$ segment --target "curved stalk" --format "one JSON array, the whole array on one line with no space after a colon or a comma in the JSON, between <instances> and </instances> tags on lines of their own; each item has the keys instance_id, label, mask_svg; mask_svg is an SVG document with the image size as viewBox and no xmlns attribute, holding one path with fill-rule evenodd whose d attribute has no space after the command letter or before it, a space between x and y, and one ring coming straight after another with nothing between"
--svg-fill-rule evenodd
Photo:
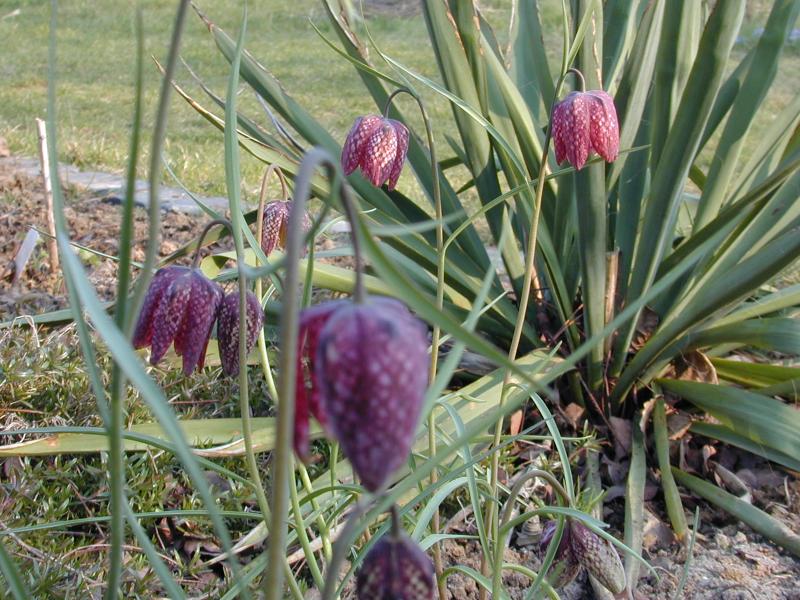
<instances>
[{"instance_id":1,"label":"curved stalk","mask_svg":"<svg viewBox=\"0 0 800 600\"><path fill-rule=\"evenodd\" d=\"M268 568L266 576L266 600L279 600L283 591L283 574L281 565L285 560L289 490L291 471L292 438L295 407L296 363L299 322L299 303L286 301L282 302L278 394L279 399L273 473L273 498L269 545L267 550ZM334 183L339 182L338 165L324 149L315 148L308 152L301 163L295 182L295 195L289 219L286 247L287 263L285 289L293 294L299 288L300 282L298 263L305 235L303 228L303 217L311 189L311 180L317 166L324 166ZM361 256L355 208L347 186L340 182L340 199L346 216L352 225L352 243L356 260L359 265ZM365 300L365 290L360 265L356 270L354 301L359 303ZM334 547L334 561L337 554Z\"/></svg>"},{"instance_id":2,"label":"curved stalk","mask_svg":"<svg viewBox=\"0 0 800 600\"><path fill-rule=\"evenodd\" d=\"M506 534L502 534L504 527L509 521L513 512L514 504L523 486L532 479L537 478L545 479L559 495L563 503L569 506L573 505L573 500L561 484L551 473L537 469L532 469L519 478L509 493L499 525L499 538L496 543L494 560L495 566L492 583L492 592L493 598L499 598L502 584L502 568L498 569L497 565L502 565ZM545 571L543 568L534 580L534 586L543 576ZM559 543L561 539L555 539L555 544Z\"/></svg>"},{"instance_id":3,"label":"curved stalk","mask_svg":"<svg viewBox=\"0 0 800 600\"><path fill-rule=\"evenodd\" d=\"M384 110L384 116L387 116L392 102L399 94L406 93L415 100L419 108L425 127L428 146L430 156L435 216L436 220L437 277L436 292L436 305L438 310L443 310L445 263L443 217L439 173L431 122L422 100L417 94L406 88L400 88L391 93L387 99ZM431 341L431 356L429 372L429 381L435 381L438 364L438 351L440 343L441 330L438 324L434 323ZM443 566L440 544L433 544L434 563L440 598L446 598L446 589L442 578ZM435 411L433 407L428 416L428 434L429 456L434 456L436 451ZM440 517L438 507L434 512L431 521L431 531L434 535L438 534L440 527ZM435 485L438 479L438 470L434 469L431 473L430 479L431 485Z\"/></svg>"},{"instance_id":4,"label":"curved stalk","mask_svg":"<svg viewBox=\"0 0 800 600\"><path fill-rule=\"evenodd\" d=\"M570 69L560 77L549 112L550 117L544 143L534 199L534 203L525 256L523 287L519 300L517 317L508 356L512 362L516 359L527 312L533 275L535 254L543 194L548 168L548 156L552 139L552 114L566 77L574 69ZM490 502L487 508L486 523L488 528L492 533L492 538L498 540L497 503ZM490 484L492 498L496 498L498 489L499 455L496 451L492 456ZM507 396L511 375L510 371L506 371L499 404L502 408ZM502 434L503 420L501 417L496 424L495 428L493 446L498 447ZM486 555L484 554L481 571L486 576L488 565ZM481 589L481 600L486 599L486 589ZM495 563L495 571L499 567Z\"/></svg>"}]
</instances>

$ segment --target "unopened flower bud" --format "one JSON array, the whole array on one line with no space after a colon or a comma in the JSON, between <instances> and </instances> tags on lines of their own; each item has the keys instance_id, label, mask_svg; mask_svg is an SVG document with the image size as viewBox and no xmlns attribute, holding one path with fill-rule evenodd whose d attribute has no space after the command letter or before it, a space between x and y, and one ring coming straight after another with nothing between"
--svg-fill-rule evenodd
<instances>
[{"instance_id":1,"label":"unopened flower bud","mask_svg":"<svg viewBox=\"0 0 800 600\"><path fill-rule=\"evenodd\" d=\"M597 581L614 594L620 594L626 587L626 578L624 568L616 549L608 542L596 534L578 520L572 519L569 524L570 534L570 543L574 557Z\"/></svg>"},{"instance_id":2,"label":"unopened flower bud","mask_svg":"<svg viewBox=\"0 0 800 600\"><path fill-rule=\"evenodd\" d=\"M356 582L357 596L358 600L430 600L434 599L435 581L434 567L431 560L422 549L403 533L397 534L389 533L379 540L367 554L358 573Z\"/></svg>"}]
</instances>

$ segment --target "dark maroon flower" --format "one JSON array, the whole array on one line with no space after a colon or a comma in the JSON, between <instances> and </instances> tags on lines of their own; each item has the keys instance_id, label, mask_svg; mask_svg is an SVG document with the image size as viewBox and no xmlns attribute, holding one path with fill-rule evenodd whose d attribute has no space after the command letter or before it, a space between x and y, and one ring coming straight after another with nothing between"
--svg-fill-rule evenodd
<instances>
[{"instance_id":1,"label":"dark maroon flower","mask_svg":"<svg viewBox=\"0 0 800 600\"><path fill-rule=\"evenodd\" d=\"M176 266L170 266L161 269L156 273L147 292L134 333L133 344L136 349L151 346L150 362L154 365L159 362L173 342L177 354L183 357L183 370L188 376L196 367L202 369L209 338L221 304L223 292L221 287L204 276L199 269Z\"/></svg>"},{"instance_id":2,"label":"dark maroon flower","mask_svg":"<svg viewBox=\"0 0 800 600\"><path fill-rule=\"evenodd\" d=\"M357 598L361 600L430 600L434 598L435 582L434 567L431 560L422 549L404 534L387 534L375 544L365 557L356 579Z\"/></svg>"},{"instance_id":3,"label":"dark maroon flower","mask_svg":"<svg viewBox=\"0 0 800 600\"><path fill-rule=\"evenodd\" d=\"M222 365L223 373L228 376L235 376L239 371L239 292L237 290L226 295L223 300L220 309L219 320L217 332L219 352ZM246 349L248 354L252 349L263 324L263 314L261 306L257 298L253 293L248 291L246 295Z\"/></svg>"},{"instance_id":4,"label":"dark maroon flower","mask_svg":"<svg viewBox=\"0 0 800 600\"><path fill-rule=\"evenodd\" d=\"M552 136L555 148L556 160L559 164L566 160L579 170L584 166L592 150L609 162L616 160L619 150L619 125L613 99L604 90L585 92L572 92L554 107L552 118Z\"/></svg>"},{"instance_id":5,"label":"dark maroon flower","mask_svg":"<svg viewBox=\"0 0 800 600\"><path fill-rule=\"evenodd\" d=\"M577 519L570 519L569 523L570 535L570 545L575 559L601 584L614 594L618 594L624 591L627 585L624 568L616 549L608 542L596 534Z\"/></svg>"},{"instance_id":6,"label":"dark maroon flower","mask_svg":"<svg viewBox=\"0 0 800 600\"><path fill-rule=\"evenodd\" d=\"M573 554L570 542L570 529L568 524L563 529L562 536L553 561L551 568L557 574L556 578L553 582L553 586L557 588L562 587L573 581L580 571L581 566ZM542 536L539 543L542 556L546 553L548 547L556 532L558 523L554 520L550 520L545 523L542 532Z\"/></svg>"},{"instance_id":7,"label":"dark maroon flower","mask_svg":"<svg viewBox=\"0 0 800 600\"><path fill-rule=\"evenodd\" d=\"M408 151L409 133L405 125L395 120L375 115L369 115L357 118L344 143L341 160L343 170L347 176L360 167L364 177L378 187L388 180L388 189L393 190L396 186Z\"/></svg>"},{"instance_id":8,"label":"dark maroon flower","mask_svg":"<svg viewBox=\"0 0 800 600\"><path fill-rule=\"evenodd\" d=\"M262 231L262 235L260 243L265 255L269 256L272 251L276 249L284 249L287 237L287 230L290 212L293 204L291 201L283 201L277 200L266 204L264 208ZM311 229L311 222L307 213L303 214L303 228L306 233Z\"/></svg>"},{"instance_id":9,"label":"dark maroon flower","mask_svg":"<svg viewBox=\"0 0 800 600\"><path fill-rule=\"evenodd\" d=\"M303 312L298 369L308 367L298 384L295 443L299 457L307 454L308 416L313 413L339 443L364 486L371 491L378 491L406 460L410 452L423 404L427 384L428 346L426 328L401 302L389 298L377 297L360 304L344 301L337 301L316 306Z\"/></svg>"},{"instance_id":10,"label":"dark maroon flower","mask_svg":"<svg viewBox=\"0 0 800 600\"><path fill-rule=\"evenodd\" d=\"M320 389L314 367L320 332L332 313L349 301L335 300L316 305L303 310L300 315L296 377L294 435L294 448L298 457L306 463L309 459L309 417L314 416L323 427L327 424L320 408Z\"/></svg>"}]
</instances>

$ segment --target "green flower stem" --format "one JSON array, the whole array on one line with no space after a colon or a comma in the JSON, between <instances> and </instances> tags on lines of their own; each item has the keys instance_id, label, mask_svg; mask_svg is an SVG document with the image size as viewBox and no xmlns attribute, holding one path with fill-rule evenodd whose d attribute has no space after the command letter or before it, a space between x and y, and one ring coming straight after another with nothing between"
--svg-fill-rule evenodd
<instances>
[{"instance_id":1,"label":"green flower stem","mask_svg":"<svg viewBox=\"0 0 800 600\"><path fill-rule=\"evenodd\" d=\"M291 481L289 487L291 504L294 515L294 525L310 571L315 584L321 590L324 584L324 580L315 557L314 551L311 547L304 520L295 481Z\"/></svg>"},{"instance_id":2,"label":"green flower stem","mask_svg":"<svg viewBox=\"0 0 800 600\"><path fill-rule=\"evenodd\" d=\"M388 111L394 98L403 93L410 95L417 103L425 126L428 146L430 156L436 226L437 271L436 304L438 310L443 310L445 265L443 215L439 177L439 173L431 122L422 100L417 94L406 88L400 88L391 93L387 99L384 110L384 116L388 115ZM434 323L431 342L431 356L429 372L429 381L434 382L437 373L439 348L441 335L441 330L438 323ZM443 564L440 544L433 544L434 565L439 589L439 597L446 598L446 587L444 581L441 577L443 570ZM436 453L436 435L435 410L432 408L428 416L428 436L429 454L432 458ZM440 529L440 516L438 508L434 512L431 521L431 531L433 535L438 534ZM435 485L438 479L438 470L431 470L430 485Z\"/></svg>"},{"instance_id":3,"label":"green flower stem","mask_svg":"<svg viewBox=\"0 0 800 600\"><path fill-rule=\"evenodd\" d=\"M291 465L293 426L295 415L296 360L298 345L299 315L299 303L286 300L282 303L278 392L279 399L273 473L273 508L267 553L266 600L278 600L283 592L283 572L280 565L285 561L289 491L288 487L292 482ZM295 195L290 213L286 246L287 266L286 270L285 289L288 293L296 293L300 285L299 268L298 264L305 235L303 228L303 219L306 203L311 191L311 182L315 169L319 166L325 167L328 175L335 183L339 181L338 165L327 152L319 148L314 148L305 155L295 181ZM352 226L352 242L356 260L359 265L361 256L357 232L358 228L355 210L348 188L342 184L339 190L345 213ZM359 303L365 300L363 277L359 266L356 271L354 301ZM334 562L337 553L334 548Z\"/></svg>"},{"instance_id":4,"label":"green flower stem","mask_svg":"<svg viewBox=\"0 0 800 600\"><path fill-rule=\"evenodd\" d=\"M502 562L506 536L511 531L503 532L512 515L515 502L523 486L532 479L541 478L547 481L559 495L562 503L568 506L572 506L572 500L562 485L551 473L536 469L532 469L519 478L509 493L498 529L499 535L495 548L495 566L492 583L492 594L494 599L500 597L502 583ZM541 569L539 574L533 581L536 586L546 573L546 569ZM560 535L554 537L553 541L557 546L560 541ZM498 564L501 568L497 569Z\"/></svg>"},{"instance_id":5,"label":"green flower stem","mask_svg":"<svg viewBox=\"0 0 800 600\"><path fill-rule=\"evenodd\" d=\"M324 555L326 560L330 560L332 556L331 536L329 527L319 510L319 504L316 498L312 497L310 501L312 510L318 514L316 521L319 530L319 534L322 542ZM301 461L297 465L302 485L307 494L310 496L315 492L306 466Z\"/></svg>"},{"instance_id":6,"label":"green flower stem","mask_svg":"<svg viewBox=\"0 0 800 600\"><path fill-rule=\"evenodd\" d=\"M157 199L160 173L160 163L166 129L172 77L177 61L181 37L189 2L181 0L176 14L164 77L161 89L152 139L151 158L149 172L149 242L146 248L144 265L130 304L126 306L124 299L115 319L130 339L135 321L151 279L159 244L160 224L160 205ZM109 478L111 523L109 563L106 598L113 600L118 597L123 560L123 549L125 534L125 460L122 433L124 425L126 383L120 368L115 364L112 373L109 432ZM137 15L137 94L134 110L134 122L128 176L129 184L135 179L136 159L138 151L141 111L141 98L142 56L143 50L141 14ZM122 229L122 240L131 235L132 229L133 185L128 185ZM121 244L121 260L126 269L120 273L119 290L126 292L118 298L126 298L129 279L130 244ZM55 22L55 3L52 16Z\"/></svg>"},{"instance_id":7,"label":"green flower stem","mask_svg":"<svg viewBox=\"0 0 800 600\"><path fill-rule=\"evenodd\" d=\"M534 262L543 194L548 168L548 156L552 138L552 113L568 73L573 70L568 70L560 77L549 113L551 117L545 137L534 199L534 203L526 250L523 285L518 307L518 312L508 356L510 361L516 360L529 302L534 266ZM491 538L497 541L499 531L497 502L489 502L487 508L487 514L485 520L488 529L491 533ZM491 498L496 498L498 490L499 455L496 451L492 456L490 480ZM510 371L506 371L499 404L502 407L507 397L511 375ZM502 418L497 421L495 428L493 446L497 447L501 441L503 422ZM486 576L488 568L487 557L485 553L482 559L482 573ZM481 589L481 600L486 599L486 590ZM502 563L493 565L495 570L502 569Z\"/></svg>"}]
</instances>

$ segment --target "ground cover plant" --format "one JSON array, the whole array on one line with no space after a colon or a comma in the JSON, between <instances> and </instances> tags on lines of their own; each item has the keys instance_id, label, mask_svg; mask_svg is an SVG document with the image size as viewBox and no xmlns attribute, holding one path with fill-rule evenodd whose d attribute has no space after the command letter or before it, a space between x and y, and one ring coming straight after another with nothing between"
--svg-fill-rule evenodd
<instances>
[{"instance_id":1,"label":"ground cover plant","mask_svg":"<svg viewBox=\"0 0 800 600\"><path fill-rule=\"evenodd\" d=\"M108 563L85 576L98 594L184 597L201 589L211 597L301 597L312 587L322 597L458 597L447 585L455 578L472 580L476 597L558 597L581 572L599 596L633 596L652 568L643 558L647 490L657 493L674 536L690 559L698 527L683 509L687 491L717 505L792 555L800 553L798 533L757 505L739 456L760 456L759 469L794 473L800 464L800 419L796 410L799 285L771 286L798 262L800 104L790 101L765 130L754 125L777 75L778 59L791 37L800 1L775 1L756 44L733 60L745 13L745 2L697 3L579 1L562 4L557 52L547 47L537 3L516 3L506 38L501 41L477 3L425 2L420 8L439 74L422 73L398 60L351 2L322 1L326 25L314 27L335 60L352 66L375 109L353 113L350 133L335 138L268 70L269 60L246 51L253 28L244 12L233 36L214 23L215 15L179 1L169 53L156 67L164 76L148 152L151 199L159 184L171 94L181 98L219 132L224 151L226 216L197 201L207 218L198 237L157 261L160 211L151 201L145 257L132 263L133 193L123 200L115 303L103 306L71 245L60 187L55 188L57 235L71 310L37 320L72 319L88 383L82 393L96 397L95 425L17 429L3 433L47 436L5 446L3 455L28 457L102 451L103 462L80 464L105 486L90 517L3 527L0 566L13 597L49 593L65 582L40 575L41 558L19 565L8 548L28 533L108 524ZM193 409L177 418L167 392L180 383L178 356L185 375L220 363L226 381L208 394L231 394L222 419ZM230 67L224 94L203 83L202 69L178 70L180 41L187 19L199 19ZM184 493L175 508L137 512L143 447L171 462ZM144 56L139 18L135 105L127 174L134 181L141 144ZM55 157L58 10L51 8L48 136ZM538 526L541 562L506 561L510 534ZM262 163L258 209L242 208L241 152ZM603 524L613 488L624 488L619 539ZM443 136L424 96L449 105L455 127ZM479 357L486 369L467 383L453 376L467 357ZM469 542L478 561L462 565L447 552L448 542ZM347 225L335 251L320 251L322 240L341 222ZM238 111L241 85L255 92L258 112ZM444 524L467 509L472 526L454 534ZM147 369L134 348L146 347L153 366L165 359L168 375ZM182 539L183 551L166 557L163 536ZM180 71L199 89L194 97L179 79ZM159 426L134 419L146 408ZM5 376L22 395L31 384ZM524 585L508 590L511 573L521 575ZM281 198L270 199L272 181L280 181ZM670 591L680 597L687 573ZM723 460L721 448L743 451Z\"/></svg>"}]
</instances>

